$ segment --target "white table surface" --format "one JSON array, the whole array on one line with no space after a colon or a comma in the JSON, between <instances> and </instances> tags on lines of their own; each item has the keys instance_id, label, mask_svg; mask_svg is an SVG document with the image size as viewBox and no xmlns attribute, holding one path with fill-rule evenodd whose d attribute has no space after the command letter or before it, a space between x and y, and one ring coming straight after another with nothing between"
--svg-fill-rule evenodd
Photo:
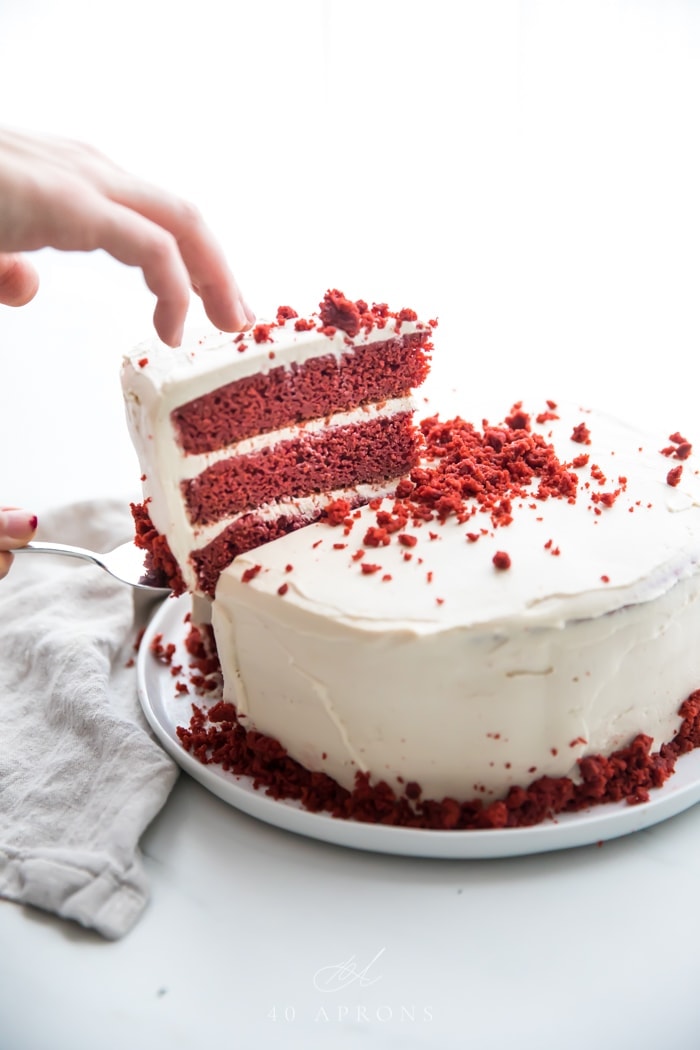
<instances>
[{"instance_id":1,"label":"white table surface","mask_svg":"<svg viewBox=\"0 0 700 1050\"><path fill-rule=\"evenodd\" d=\"M87 138L127 165L196 199L225 245L249 299L262 316L281 302L312 308L328 285L440 317L434 368L441 383L461 388L464 415L505 410L522 395L576 399L700 439L696 405L700 327L700 10L694 2L420 3L379 0L235 3L186 4L123 0L105 22L103 6L77 1L6 0L0 7L0 90L6 122ZM70 1050L222 1046L557 1048L695 1048L700 1041L699 963L700 806L644 832L603 844L532 857L477 861L413 860L356 852L292 836L239 814L184 775L142 842L153 898L140 923L117 944L36 911L0 901L0 1047L4 1050ZM102 257L41 254L41 294L24 310L0 309L0 499L36 509L75 499L136 493L138 468L125 431L117 376L121 352L149 333L150 298L139 276ZM367 976L338 992L320 991L318 973L352 959Z\"/></svg>"}]
</instances>

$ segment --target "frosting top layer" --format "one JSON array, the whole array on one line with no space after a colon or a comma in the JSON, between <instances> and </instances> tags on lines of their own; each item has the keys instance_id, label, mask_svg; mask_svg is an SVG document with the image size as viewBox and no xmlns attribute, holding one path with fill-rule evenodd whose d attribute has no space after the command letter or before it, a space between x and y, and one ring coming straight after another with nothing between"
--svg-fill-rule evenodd
<instances>
[{"instance_id":1,"label":"frosting top layer","mask_svg":"<svg viewBox=\"0 0 700 1050\"><path fill-rule=\"evenodd\" d=\"M429 437L425 473L405 500L386 499L356 512L338 513L341 524L318 523L239 557L223 575L219 586L226 592L244 582L266 605L270 598L363 631L427 633L467 627L552 626L609 613L630 604L652 600L695 571L700 560L700 481L697 460L683 436L653 437L610 417L573 406L553 406L551 401L531 427L549 451L540 473L523 482L511 479L496 499L466 496L441 521L437 496L429 494L425 506L433 505L425 520L410 512L402 528L386 533L383 524L394 528L406 507L415 504L418 488L436 486L451 429L423 426ZM484 447L497 443L510 428L486 425L478 436ZM465 460L460 469L470 483L486 467ZM508 441L518 441L511 428Z\"/></svg>"},{"instance_id":2,"label":"frosting top layer","mask_svg":"<svg viewBox=\"0 0 700 1050\"><path fill-rule=\"evenodd\" d=\"M180 348L171 348L154 338L137 346L123 361L123 386L128 396L137 396L143 403L152 405L159 418L166 418L173 408L197 398L220 386L283 366L300 365L315 357L328 354L338 358L352 346L359 347L418 332L431 332L431 324L418 320L411 309L391 313L383 306L367 308L355 325L350 325L351 334L339 325L347 322L343 317L324 313L323 309L307 318L299 318L290 308L280 307L276 321L258 323L249 331L233 335L219 332L189 333Z\"/></svg>"}]
</instances>

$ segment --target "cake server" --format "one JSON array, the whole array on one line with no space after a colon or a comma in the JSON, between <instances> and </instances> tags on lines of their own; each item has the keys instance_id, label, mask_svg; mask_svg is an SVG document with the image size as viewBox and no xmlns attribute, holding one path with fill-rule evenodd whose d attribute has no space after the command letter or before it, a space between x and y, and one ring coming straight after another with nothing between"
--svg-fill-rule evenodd
<instances>
[{"instance_id":1,"label":"cake server","mask_svg":"<svg viewBox=\"0 0 700 1050\"><path fill-rule=\"evenodd\" d=\"M171 589L158 574L154 573L145 566L146 551L136 547L133 541L126 542L108 553L98 553L81 547L42 541L32 541L25 546L13 549L11 553L15 555L28 553L39 554L49 554L72 557L89 561L105 570L116 579L133 587L163 594L169 593Z\"/></svg>"}]
</instances>

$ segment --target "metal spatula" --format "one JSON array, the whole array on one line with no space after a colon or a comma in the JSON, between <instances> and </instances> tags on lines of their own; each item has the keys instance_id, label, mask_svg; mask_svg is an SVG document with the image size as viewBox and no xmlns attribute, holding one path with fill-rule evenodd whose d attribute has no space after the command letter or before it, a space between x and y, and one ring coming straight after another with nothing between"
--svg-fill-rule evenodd
<instances>
[{"instance_id":1,"label":"metal spatula","mask_svg":"<svg viewBox=\"0 0 700 1050\"><path fill-rule=\"evenodd\" d=\"M134 587L164 594L168 593L171 589L162 578L145 567L146 552L136 547L132 540L107 553L99 553L80 547L48 542L32 541L25 546L11 551L14 555L30 553L37 554L51 554L78 558L89 561L103 569L119 581Z\"/></svg>"}]
</instances>

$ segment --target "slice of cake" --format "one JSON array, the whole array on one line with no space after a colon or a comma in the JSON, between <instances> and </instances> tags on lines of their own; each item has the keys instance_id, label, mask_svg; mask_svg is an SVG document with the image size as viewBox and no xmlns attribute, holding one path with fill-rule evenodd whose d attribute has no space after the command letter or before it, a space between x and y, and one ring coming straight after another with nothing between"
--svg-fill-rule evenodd
<instances>
[{"instance_id":1,"label":"slice of cake","mask_svg":"<svg viewBox=\"0 0 700 1050\"><path fill-rule=\"evenodd\" d=\"M141 464L145 502L134 509L138 543L150 551L153 568L165 573L177 594L185 590L212 597L220 573L237 555L316 520L330 498L344 498L354 507L376 496L393 492L400 478L414 465L418 451L410 393L427 375L433 324L419 321L413 310L391 311L387 306L351 301L335 290L327 292L317 314L301 318L290 307L281 307L274 322L257 324L251 331L234 336L211 335L175 350L156 343L141 347L124 360L122 377L129 427Z\"/></svg>"},{"instance_id":2,"label":"slice of cake","mask_svg":"<svg viewBox=\"0 0 700 1050\"><path fill-rule=\"evenodd\" d=\"M477 428L459 419L424 421L425 457L390 497L354 511L348 503L332 502L325 520L241 556L221 575L213 609L213 625L225 681L224 702L211 718L218 756L226 756L225 733L248 732L250 750L264 753L260 740L275 741L269 777L256 775L272 794L299 796L315 808L326 806L338 815L435 827L480 827L531 824L552 813L621 798L640 801L669 775L677 755L700 741L700 654L700 483L690 443L677 433L662 442L598 413L548 403L530 413L518 404L502 423ZM207 755L207 724L199 715L182 740Z\"/></svg>"}]
</instances>

